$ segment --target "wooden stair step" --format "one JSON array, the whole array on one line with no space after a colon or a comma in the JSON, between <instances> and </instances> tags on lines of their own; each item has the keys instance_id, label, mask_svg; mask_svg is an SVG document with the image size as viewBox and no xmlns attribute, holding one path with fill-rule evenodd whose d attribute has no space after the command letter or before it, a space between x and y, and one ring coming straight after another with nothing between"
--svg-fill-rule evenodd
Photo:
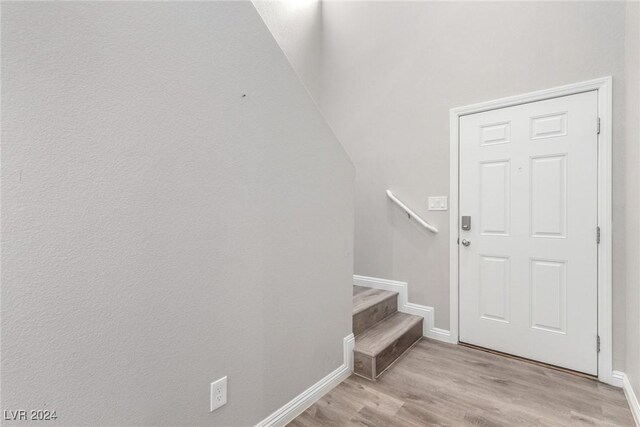
<instances>
[{"instance_id":1,"label":"wooden stair step","mask_svg":"<svg viewBox=\"0 0 640 427\"><path fill-rule=\"evenodd\" d=\"M398 293L389 291L370 288L355 286L353 288L353 324L352 329L355 336L359 335L379 322L397 312L397 303Z\"/></svg>"},{"instance_id":2,"label":"wooden stair step","mask_svg":"<svg viewBox=\"0 0 640 427\"><path fill-rule=\"evenodd\" d=\"M354 350L354 373L369 379L375 380L381 373L418 340L423 336L423 317L397 312L367 330L356 338Z\"/></svg>"},{"instance_id":3,"label":"wooden stair step","mask_svg":"<svg viewBox=\"0 0 640 427\"><path fill-rule=\"evenodd\" d=\"M353 286L353 314L356 314L366 310L387 299L399 294L395 292L383 290L358 286Z\"/></svg>"}]
</instances>

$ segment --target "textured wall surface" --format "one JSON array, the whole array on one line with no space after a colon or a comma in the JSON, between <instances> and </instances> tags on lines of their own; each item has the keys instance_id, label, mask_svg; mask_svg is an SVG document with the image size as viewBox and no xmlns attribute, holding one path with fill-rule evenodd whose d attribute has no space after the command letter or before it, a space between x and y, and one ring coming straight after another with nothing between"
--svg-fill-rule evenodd
<instances>
[{"instance_id":1,"label":"textured wall surface","mask_svg":"<svg viewBox=\"0 0 640 427\"><path fill-rule=\"evenodd\" d=\"M625 262L627 291L626 296L626 365L624 369L628 376L635 391L636 395L640 397L640 221L640 60L640 2L628 2L627 7L627 18L625 43L626 47L625 81L626 102L625 109L627 113L626 130L626 168L629 178L626 182L625 216L626 252Z\"/></svg>"},{"instance_id":2,"label":"textured wall surface","mask_svg":"<svg viewBox=\"0 0 640 427\"><path fill-rule=\"evenodd\" d=\"M342 340L351 330L351 277L353 273L353 166L250 2L34 3L2 3L2 410L33 409L57 410L58 420L46 425L200 425L245 426L256 423L342 364ZM209 414L209 382L227 374L229 404Z\"/></svg>"},{"instance_id":3,"label":"textured wall surface","mask_svg":"<svg viewBox=\"0 0 640 427\"><path fill-rule=\"evenodd\" d=\"M436 327L449 329L449 212L427 211L427 196L449 194L449 112L451 108L610 75L614 77L614 355L616 369L623 369L625 350L625 296L630 262L637 263L638 255L633 242L627 242L627 229L640 215L631 195L637 185L637 175L626 152L634 152L638 140L627 140L627 81L631 77L625 71L625 4L620 2L371 2L324 1L319 11L321 24L306 29L314 29L321 41L318 47L310 46L321 59L321 81L309 85L328 122L356 165L356 213L355 270L357 274L408 281L411 302L435 307ZM297 69L308 69L308 54L289 40L293 27L282 22L286 16L260 12ZM434 235L422 229L385 198L386 188L391 189L421 216L438 227L441 234Z\"/></svg>"}]
</instances>

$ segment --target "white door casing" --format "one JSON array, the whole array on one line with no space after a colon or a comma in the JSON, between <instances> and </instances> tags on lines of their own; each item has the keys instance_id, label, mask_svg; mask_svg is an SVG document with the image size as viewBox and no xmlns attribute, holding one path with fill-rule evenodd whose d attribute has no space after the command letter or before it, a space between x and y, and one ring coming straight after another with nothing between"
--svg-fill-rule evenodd
<instances>
[{"instance_id":1,"label":"white door casing","mask_svg":"<svg viewBox=\"0 0 640 427\"><path fill-rule=\"evenodd\" d=\"M598 136L598 221L601 232L601 238L598 249L598 333L600 340L600 350L598 358L598 380L614 386L621 387L623 382L619 373L613 370L612 285L612 154L613 136L612 131L613 105L613 78L608 76L571 84L478 103L461 107L451 108L450 113L450 225L449 245L450 251L449 278L450 300L450 340L457 343L459 335L459 277L458 248L459 226L458 196L459 168L459 120L467 115L532 102L596 90L598 94L598 111L600 122L600 132Z\"/></svg>"}]
</instances>

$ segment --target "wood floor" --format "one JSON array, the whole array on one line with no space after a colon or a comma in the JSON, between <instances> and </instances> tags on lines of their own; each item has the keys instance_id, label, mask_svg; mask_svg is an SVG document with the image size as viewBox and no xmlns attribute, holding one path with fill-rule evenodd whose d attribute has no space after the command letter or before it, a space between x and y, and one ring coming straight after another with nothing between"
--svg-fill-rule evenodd
<instances>
[{"instance_id":1,"label":"wood floor","mask_svg":"<svg viewBox=\"0 0 640 427\"><path fill-rule=\"evenodd\" d=\"M632 416L622 390L586 378L471 348L434 341L423 338L375 382L352 375L291 422L288 426L387 426L410 427L440 425L459 426L635 426Z\"/></svg>"}]
</instances>

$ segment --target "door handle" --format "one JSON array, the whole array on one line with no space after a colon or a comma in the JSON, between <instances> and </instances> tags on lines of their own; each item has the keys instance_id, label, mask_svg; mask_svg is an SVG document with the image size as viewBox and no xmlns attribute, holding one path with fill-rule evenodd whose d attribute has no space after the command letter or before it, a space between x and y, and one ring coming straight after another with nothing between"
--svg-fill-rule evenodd
<instances>
[{"instance_id":1,"label":"door handle","mask_svg":"<svg viewBox=\"0 0 640 427\"><path fill-rule=\"evenodd\" d=\"M462 239L461 243L466 247L470 246L471 242L471 241L466 239Z\"/></svg>"}]
</instances>

